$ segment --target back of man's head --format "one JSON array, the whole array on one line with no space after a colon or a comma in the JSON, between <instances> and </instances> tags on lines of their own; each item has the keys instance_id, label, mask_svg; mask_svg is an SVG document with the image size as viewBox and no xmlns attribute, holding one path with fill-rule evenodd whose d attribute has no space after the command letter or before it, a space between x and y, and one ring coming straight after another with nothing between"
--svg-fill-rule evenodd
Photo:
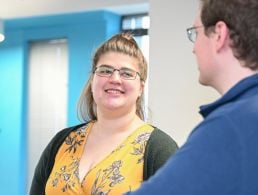
<instances>
[{"instance_id":1,"label":"back of man's head","mask_svg":"<svg viewBox=\"0 0 258 195\"><path fill-rule=\"evenodd\" d=\"M244 61L245 66L253 70L258 70L258 7L258 0L200 0L201 4L201 19L203 24L205 28L205 33L208 34L214 30L214 25L219 21L224 21L228 27L230 32L231 46L233 50L235 57L240 60Z\"/></svg>"}]
</instances>

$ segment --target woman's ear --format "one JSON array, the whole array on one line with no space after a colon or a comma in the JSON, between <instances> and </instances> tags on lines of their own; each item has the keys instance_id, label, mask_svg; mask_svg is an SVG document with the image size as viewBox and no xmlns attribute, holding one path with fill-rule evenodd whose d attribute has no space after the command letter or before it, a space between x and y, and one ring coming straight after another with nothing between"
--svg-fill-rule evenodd
<instances>
[{"instance_id":1,"label":"woman's ear","mask_svg":"<svg viewBox=\"0 0 258 195\"><path fill-rule=\"evenodd\" d=\"M142 81L141 82L140 90L139 97L143 94L145 85L145 83L146 82Z\"/></svg>"}]
</instances>

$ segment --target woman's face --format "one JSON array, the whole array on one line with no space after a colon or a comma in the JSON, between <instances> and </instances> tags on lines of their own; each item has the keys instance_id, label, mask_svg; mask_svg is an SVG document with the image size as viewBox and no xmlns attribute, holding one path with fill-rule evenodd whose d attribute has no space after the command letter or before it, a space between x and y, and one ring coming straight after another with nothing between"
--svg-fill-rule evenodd
<instances>
[{"instance_id":1,"label":"woman's face","mask_svg":"<svg viewBox=\"0 0 258 195\"><path fill-rule=\"evenodd\" d=\"M143 91L144 84L141 80L139 74L136 75L135 79L131 80L127 80L122 77L126 77L127 74L125 74L121 77L118 70L122 69L126 70L130 69L134 71L139 72L138 61L133 57L121 53L115 52L107 52L101 56L96 66L97 67L109 67L116 69L111 76L101 76L96 73L94 74L92 82L92 91L94 100L97 106L97 112L105 112L116 111L117 113L121 112L126 113L133 110L136 110L136 102L138 97L140 97ZM109 70L105 70L101 72L110 72Z\"/></svg>"}]
</instances>

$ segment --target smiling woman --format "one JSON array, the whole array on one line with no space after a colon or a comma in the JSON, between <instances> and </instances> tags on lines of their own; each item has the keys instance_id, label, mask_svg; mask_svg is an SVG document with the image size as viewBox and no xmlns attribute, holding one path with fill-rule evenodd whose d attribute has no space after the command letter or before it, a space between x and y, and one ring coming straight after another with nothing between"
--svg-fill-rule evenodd
<instances>
[{"instance_id":1,"label":"smiling woman","mask_svg":"<svg viewBox=\"0 0 258 195\"><path fill-rule=\"evenodd\" d=\"M44 194L48 195L53 194L57 195L62 194L107 194L112 195L134 190L140 187L141 183L155 173L177 149L177 145L174 140L162 131L144 121L143 102L143 94L144 86L147 76L147 63L142 53L137 44L131 35L122 33L112 37L100 46L97 50L93 58L92 71L88 81L81 95L78 105L78 112L80 117L85 123L65 129L57 134L49 144L43 153L36 169L30 193L32 195Z\"/></svg>"},{"instance_id":2,"label":"smiling woman","mask_svg":"<svg viewBox=\"0 0 258 195\"><path fill-rule=\"evenodd\" d=\"M122 115L122 113L134 113L138 110L140 116L137 117L143 117L143 108L142 103L138 104L140 105L137 110L136 103L139 97L138 103L144 99L140 97L142 96L144 85L144 81L141 80L141 76L136 76L141 74L139 73L138 60L134 57L119 53L110 51L102 55L99 60L96 67L95 74L96 76L93 77L92 84L93 97L95 101L97 106L97 113L103 114L106 109L108 111L108 115ZM113 69L113 73L110 71L105 73L105 77L103 77L104 73L97 70L104 68L112 70ZM113 66L110 64L114 64ZM109 65L102 65L107 64Z\"/></svg>"},{"instance_id":3,"label":"smiling woman","mask_svg":"<svg viewBox=\"0 0 258 195\"><path fill-rule=\"evenodd\" d=\"M79 115L84 121L88 121L89 119L96 120L97 118L96 107L93 103L94 102L92 90L92 84L94 84L95 73L98 75L96 71L100 66L107 65L114 68L115 65L118 69L122 68L125 69L129 69L138 72L140 76L137 80L137 76L133 81L128 82L126 79L121 79L120 81L122 85L120 86L124 86L131 83L141 85L143 91L145 80L146 82L147 77L147 63L145 58L142 52L133 38L131 34L127 33L123 33L118 35L111 38L106 42L98 48L93 58L92 71L93 74L90 76L89 80L86 85L83 93L80 98L78 106L79 110ZM144 97L141 90L139 91L138 96L135 100L136 109L136 113L138 117L144 120ZM115 75L112 74L109 80L113 78L113 80Z\"/></svg>"}]
</instances>

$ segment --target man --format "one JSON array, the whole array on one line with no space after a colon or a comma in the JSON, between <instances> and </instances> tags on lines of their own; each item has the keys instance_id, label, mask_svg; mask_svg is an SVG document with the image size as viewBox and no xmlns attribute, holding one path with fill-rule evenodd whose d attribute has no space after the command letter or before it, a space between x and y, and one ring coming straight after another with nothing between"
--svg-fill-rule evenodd
<instances>
[{"instance_id":1,"label":"man","mask_svg":"<svg viewBox=\"0 0 258 195\"><path fill-rule=\"evenodd\" d=\"M187 29L187 33L190 40L194 42L193 52L196 56L200 73L199 80L201 84L213 87L223 96L212 104L200 107L200 112L205 119L192 132L186 142L168 162L148 181L144 183L140 189L135 192L127 193L131 195L149 194L170 195L258 195L258 76L257 72L258 68L258 0L200 0L200 12L196 18L194 23L194 27Z\"/></svg>"}]
</instances>

